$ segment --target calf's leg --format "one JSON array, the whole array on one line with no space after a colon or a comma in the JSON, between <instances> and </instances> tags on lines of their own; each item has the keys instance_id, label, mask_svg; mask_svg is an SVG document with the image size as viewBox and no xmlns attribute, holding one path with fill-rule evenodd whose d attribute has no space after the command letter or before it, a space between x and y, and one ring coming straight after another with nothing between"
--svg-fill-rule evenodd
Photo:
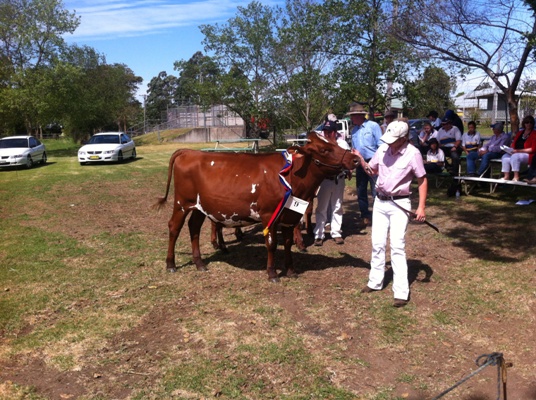
<instances>
[{"instance_id":1,"label":"calf's leg","mask_svg":"<svg viewBox=\"0 0 536 400\"><path fill-rule=\"evenodd\" d=\"M269 230L268 234L265 237L265 242L267 250L268 255L267 260L267 266L268 280L274 283L280 282L275 266L274 254L276 250L277 246L277 230L273 225Z\"/></svg>"},{"instance_id":2,"label":"calf's leg","mask_svg":"<svg viewBox=\"0 0 536 400\"><path fill-rule=\"evenodd\" d=\"M192 258L195 265L198 271L208 271L202 260L200 250L199 243L199 239L201 227L205 219L205 214L197 210L194 210L188 222L190 233L190 237L192 248Z\"/></svg>"}]
</instances>

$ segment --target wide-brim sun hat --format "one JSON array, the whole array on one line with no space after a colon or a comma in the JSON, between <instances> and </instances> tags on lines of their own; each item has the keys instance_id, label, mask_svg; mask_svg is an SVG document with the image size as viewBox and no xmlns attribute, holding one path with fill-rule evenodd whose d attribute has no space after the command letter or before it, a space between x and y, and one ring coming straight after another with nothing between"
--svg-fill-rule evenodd
<instances>
[{"instance_id":1,"label":"wide-brim sun hat","mask_svg":"<svg viewBox=\"0 0 536 400\"><path fill-rule=\"evenodd\" d=\"M364 115L368 114L368 111L362 105L358 103L355 103L351 105L349 110L346 114L346 116L353 115Z\"/></svg>"},{"instance_id":2,"label":"wide-brim sun hat","mask_svg":"<svg viewBox=\"0 0 536 400\"><path fill-rule=\"evenodd\" d=\"M381 139L384 143L391 144L400 138L407 136L409 131L409 127L407 123L403 121L395 121L390 123L387 127L386 131Z\"/></svg>"}]
</instances>

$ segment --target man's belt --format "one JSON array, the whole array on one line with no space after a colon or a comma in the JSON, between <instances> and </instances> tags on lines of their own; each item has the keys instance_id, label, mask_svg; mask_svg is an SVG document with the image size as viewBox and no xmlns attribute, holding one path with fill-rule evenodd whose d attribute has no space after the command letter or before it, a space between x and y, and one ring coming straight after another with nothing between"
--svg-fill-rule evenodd
<instances>
[{"instance_id":1,"label":"man's belt","mask_svg":"<svg viewBox=\"0 0 536 400\"><path fill-rule=\"evenodd\" d=\"M377 196L380 200L385 201L403 199L405 199L410 197L409 195L399 196L387 196L378 194Z\"/></svg>"}]
</instances>

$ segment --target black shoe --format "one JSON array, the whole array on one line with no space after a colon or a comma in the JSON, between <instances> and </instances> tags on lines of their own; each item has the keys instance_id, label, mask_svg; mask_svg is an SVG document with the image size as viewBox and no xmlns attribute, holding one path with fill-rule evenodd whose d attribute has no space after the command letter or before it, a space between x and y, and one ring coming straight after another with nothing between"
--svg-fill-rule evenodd
<instances>
[{"instance_id":1,"label":"black shoe","mask_svg":"<svg viewBox=\"0 0 536 400\"><path fill-rule=\"evenodd\" d=\"M341 237L335 237L334 240L335 243L339 245L343 245L344 243L344 239Z\"/></svg>"},{"instance_id":2,"label":"black shoe","mask_svg":"<svg viewBox=\"0 0 536 400\"><path fill-rule=\"evenodd\" d=\"M314 242L314 246L318 246L319 247L323 245L323 240L321 239L316 239Z\"/></svg>"}]
</instances>

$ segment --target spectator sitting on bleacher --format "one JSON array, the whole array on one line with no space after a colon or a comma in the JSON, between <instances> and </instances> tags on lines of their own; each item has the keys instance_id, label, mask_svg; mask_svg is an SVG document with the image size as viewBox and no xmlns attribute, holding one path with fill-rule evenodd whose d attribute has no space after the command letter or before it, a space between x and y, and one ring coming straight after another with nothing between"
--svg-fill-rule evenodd
<instances>
[{"instance_id":1,"label":"spectator sitting on bleacher","mask_svg":"<svg viewBox=\"0 0 536 400\"><path fill-rule=\"evenodd\" d=\"M462 148L468 156L472 151L477 153L479 148L481 144L481 140L480 133L476 131L476 124L473 120L468 123L468 131L462 134Z\"/></svg>"},{"instance_id":2,"label":"spectator sitting on bleacher","mask_svg":"<svg viewBox=\"0 0 536 400\"><path fill-rule=\"evenodd\" d=\"M419 135L419 149L423 155L426 155L429 148L429 143L430 139L437 137L437 132L433 127L431 122L424 122L423 127Z\"/></svg>"},{"instance_id":3,"label":"spectator sitting on bleacher","mask_svg":"<svg viewBox=\"0 0 536 400\"><path fill-rule=\"evenodd\" d=\"M452 120L445 118L442 121L442 127L437 134L437 139L441 148L445 154L445 157L450 157L452 163L450 167L450 171L451 175L457 175L459 171L460 157L462 151L461 144L462 135L458 127L454 126Z\"/></svg>"},{"instance_id":4,"label":"spectator sitting on bleacher","mask_svg":"<svg viewBox=\"0 0 536 400\"><path fill-rule=\"evenodd\" d=\"M451 123L459 129L461 134L465 133L464 132L464 127L462 119L460 117L455 111L451 110L447 110L445 113L444 118L448 119L453 122Z\"/></svg>"},{"instance_id":5,"label":"spectator sitting on bleacher","mask_svg":"<svg viewBox=\"0 0 536 400\"><path fill-rule=\"evenodd\" d=\"M433 138L428 141L430 147L426 155L426 160L424 163L424 167L427 173L441 173L443 170L445 158L444 152L439 148L439 144L437 138Z\"/></svg>"},{"instance_id":6,"label":"spectator sitting on bleacher","mask_svg":"<svg viewBox=\"0 0 536 400\"><path fill-rule=\"evenodd\" d=\"M439 115L437 111L433 110L429 112L427 118L429 118L431 124L434 129L437 130L441 128L441 118L439 118Z\"/></svg>"},{"instance_id":7,"label":"spectator sitting on bleacher","mask_svg":"<svg viewBox=\"0 0 536 400\"><path fill-rule=\"evenodd\" d=\"M501 122L496 122L492 127L494 135L476 152L467 153L467 174L470 176L478 176L480 177L485 173L489 166L490 160L495 159L499 159L504 152L501 150L501 146L509 146L510 142L510 136L503 131L505 125ZM480 165L476 173L476 162L480 157L481 159Z\"/></svg>"},{"instance_id":8,"label":"spectator sitting on bleacher","mask_svg":"<svg viewBox=\"0 0 536 400\"><path fill-rule=\"evenodd\" d=\"M510 180L510 171L513 171L513 181L519 181L520 177L519 177L521 166L531 165L533 157L536 152L536 131L534 128L535 122L534 117L529 115L524 118L522 122L522 127L517 133L512 142L511 151L508 151L501 157L502 165L503 180Z\"/></svg>"}]
</instances>

